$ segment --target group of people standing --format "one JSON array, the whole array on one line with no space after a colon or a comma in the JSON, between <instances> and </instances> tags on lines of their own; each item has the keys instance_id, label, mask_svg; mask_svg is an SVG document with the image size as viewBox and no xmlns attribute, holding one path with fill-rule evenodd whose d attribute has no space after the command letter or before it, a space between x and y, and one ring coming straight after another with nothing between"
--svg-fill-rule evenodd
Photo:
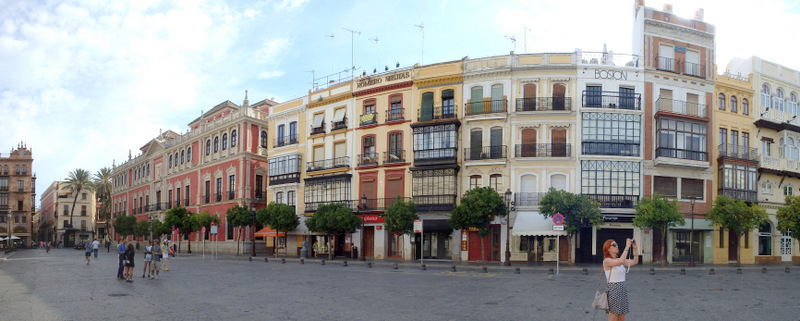
<instances>
[{"instance_id":1,"label":"group of people standing","mask_svg":"<svg viewBox=\"0 0 800 321\"><path fill-rule=\"evenodd\" d=\"M144 261L142 278L146 277L151 280L157 280L159 275L160 270L169 271L167 264L168 257L171 252L170 246L166 240L161 244L157 238L154 242L147 241L144 251ZM119 260L119 266L117 276L118 281L124 279L129 283L133 283L133 269L135 266L135 246L133 242L126 244L121 238L117 249Z\"/></svg>"}]
</instances>

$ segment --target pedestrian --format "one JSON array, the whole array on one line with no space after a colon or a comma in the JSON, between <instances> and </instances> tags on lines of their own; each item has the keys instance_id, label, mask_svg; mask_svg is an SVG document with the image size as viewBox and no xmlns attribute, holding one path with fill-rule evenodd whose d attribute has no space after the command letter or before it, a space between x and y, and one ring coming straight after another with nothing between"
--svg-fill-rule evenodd
<instances>
[{"instance_id":1,"label":"pedestrian","mask_svg":"<svg viewBox=\"0 0 800 321\"><path fill-rule=\"evenodd\" d=\"M107 249L107 253L110 253L110 245L111 243L107 238L105 242L105 246Z\"/></svg>"},{"instance_id":2,"label":"pedestrian","mask_svg":"<svg viewBox=\"0 0 800 321\"><path fill-rule=\"evenodd\" d=\"M46 253L49 254L50 252L51 244L52 243L48 241L47 243L46 241Z\"/></svg>"},{"instance_id":3,"label":"pedestrian","mask_svg":"<svg viewBox=\"0 0 800 321\"><path fill-rule=\"evenodd\" d=\"M167 271L169 271L167 263L170 251L168 243L167 239L166 241L165 239L162 245L162 250L163 266L162 270Z\"/></svg>"},{"instance_id":4,"label":"pedestrian","mask_svg":"<svg viewBox=\"0 0 800 321\"><path fill-rule=\"evenodd\" d=\"M153 256L152 262L150 262L151 269L150 276L150 280L158 279L162 256L163 251L162 250L158 239L155 239L152 248L152 258Z\"/></svg>"},{"instance_id":5,"label":"pedestrian","mask_svg":"<svg viewBox=\"0 0 800 321\"><path fill-rule=\"evenodd\" d=\"M145 278L146 273L148 278L150 277L150 266L152 259L153 254L152 249L152 247L150 241L147 241L144 251L143 271L142 278Z\"/></svg>"},{"instance_id":6,"label":"pedestrian","mask_svg":"<svg viewBox=\"0 0 800 321\"><path fill-rule=\"evenodd\" d=\"M92 248L94 255L95 260L98 256L99 245L100 243L96 238L92 243Z\"/></svg>"},{"instance_id":7,"label":"pedestrian","mask_svg":"<svg viewBox=\"0 0 800 321\"><path fill-rule=\"evenodd\" d=\"M619 252L619 247L615 240L609 239L603 244L603 252L604 256L603 267L607 281L608 309L609 321L613 321L617 320L624 321L626 313L629 313L629 303L626 285L626 271L625 266L629 267L639 264L638 248L634 240L626 239L626 246L622 253ZM634 259L628 259L629 251L632 245Z\"/></svg>"},{"instance_id":8,"label":"pedestrian","mask_svg":"<svg viewBox=\"0 0 800 321\"><path fill-rule=\"evenodd\" d=\"M91 244L88 242L87 241L84 245L85 249L85 256L87 263L85 264L89 265L92 252Z\"/></svg>"},{"instance_id":9,"label":"pedestrian","mask_svg":"<svg viewBox=\"0 0 800 321\"><path fill-rule=\"evenodd\" d=\"M117 280L122 280L124 277L124 266L126 246L121 237L118 242L117 250L119 263L117 276Z\"/></svg>"},{"instance_id":10,"label":"pedestrian","mask_svg":"<svg viewBox=\"0 0 800 321\"><path fill-rule=\"evenodd\" d=\"M135 246L132 241L126 246L126 250L124 254L125 262L125 272L126 282L130 283L134 282L132 278L133 269L135 266L134 262L135 254Z\"/></svg>"}]
</instances>

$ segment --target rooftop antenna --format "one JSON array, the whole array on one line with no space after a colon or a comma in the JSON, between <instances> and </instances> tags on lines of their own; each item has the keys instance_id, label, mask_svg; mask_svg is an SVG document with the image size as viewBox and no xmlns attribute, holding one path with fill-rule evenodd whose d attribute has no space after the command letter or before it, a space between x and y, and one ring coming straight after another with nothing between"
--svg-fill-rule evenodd
<instances>
[{"instance_id":1,"label":"rooftop antenna","mask_svg":"<svg viewBox=\"0 0 800 321\"><path fill-rule=\"evenodd\" d=\"M524 49L525 53L528 53L527 48L527 31L532 31L531 29L525 26L523 26L524 36Z\"/></svg>"},{"instance_id":2,"label":"rooftop antenna","mask_svg":"<svg viewBox=\"0 0 800 321\"><path fill-rule=\"evenodd\" d=\"M422 41L421 56L421 60L420 65L424 64L424 23L423 23L414 26L420 28L420 30L422 33Z\"/></svg>"},{"instance_id":3,"label":"rooftop antenna","mask_svg":"<svg viewBox=\"0 0 800 321\"><path fill-rule=\"evenodd\" d=\"M358 33L360 36L361 32L360 31L350 30L352 29L342 28L345 30L351 33L351 78L354 78L354 71L356 68L354 64L354 34Z\"/></svg>"},{"instance_id":4,"label":"rooftop antenna","mask_svg":"<svg viewBox=\"0 0 800 321\"><path fill-rule=\"evenodd\" d=\"M516 40L515 36L511 35L512 36L506 35L505 38L510 40L513 44L514 48L514 51L516 51Z\"/></svg>"},{"instance_id":5,"label":"rooftop antenna","mask_svg":"<svg viewBox=\"0 0 800 321\"><path fill-rule=\"evenodd\" d=\"M377 36L375 38L371 39L370 40L370 41L374 41L377 44L378 48L378 67L381 63L379 62L381 61L380 56L381 51L380 48L380 41Z\"/></svg>"}]
</instances>

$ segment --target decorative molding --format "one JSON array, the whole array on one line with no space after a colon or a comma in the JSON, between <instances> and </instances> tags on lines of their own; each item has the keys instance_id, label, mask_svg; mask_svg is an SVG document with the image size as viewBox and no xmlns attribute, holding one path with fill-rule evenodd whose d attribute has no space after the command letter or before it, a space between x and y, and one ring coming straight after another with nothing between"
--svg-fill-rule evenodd
<instances>
[{"instance_id":1,"label":"decorative molding","mask_svg":"<svg viewBox=\"0 0 800 321\"><path fill-rule=\"evenodd\" d=\"M540 128L542 124L541 123L537 123L535 124L530 124L522 125L518 126L518 127L520 131L526 129L538 129Z\"/></svg>"},{"instance_id":2,"label":"decorative molding","mask_svg":"<svg viewBox=\"0 0 800 321\"><path fill-rule=\"evenodd\" d=\"M707 48L713 48L714 35L703 31L660 21L649 19L645 19L644 24L645 29L643 33L656 36L667 36L681 41L692 42L706 47Z\"/></svg>"},{"instance_id":3,"label":"decorative molding","mask_svg":"<svg viewBox=\"0 0 800 321\"><path fill-rule=\"evenodd\" d=\"M547 127L550 128L569 128L571 127L571 123L567 123L561 124L562 123L554 124L549 124L548 122Z\"/></svg>"},{"instance_id":4,"label":"decorative molding","mask_svg":"<svg viewBox=\"0 0 800 321\"><path fill-rule=\"evenodd\" d=\"M346 92L331 96L326 97L321 100L317 98L310 97L310 102L306 105L310 109L330 104L332 104L349 99L353 96L352 92Z\"/></svg>"}]
</instances>

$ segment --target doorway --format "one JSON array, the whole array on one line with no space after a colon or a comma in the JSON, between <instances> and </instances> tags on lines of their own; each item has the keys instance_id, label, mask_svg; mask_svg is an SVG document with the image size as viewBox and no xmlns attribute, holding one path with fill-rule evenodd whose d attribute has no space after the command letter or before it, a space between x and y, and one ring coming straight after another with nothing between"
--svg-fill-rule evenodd
<instances>
[{"instance_id":1,"label":"doorway","mask_svg":"<svg viewBox=\"0 0 800 321\"><path fill-rule=\"evenodd\" d=\"M734 262L738 261L737 245L736 243L737 239L735 233L731 230L729 230L728 241L728 261L730 262Z\"/></svg>"},{"instance_id":2,"label":"doorway","mask_svg":"<svg viewBox=\"0 0 800 321\"><path fill-rule=\"evenodd\" d=\"M791 262L792 260L792 239L787 233L781 237L780 254L781 252L781 261L787 262L785 261Z\"/></svg>"},{"instance_id":3,"label":"doorway","mask_svg":"<svg viewBox=\"0 0 800 321\"><path fill-rule=\"evenodd\" d=\"M374 258L374 238L375 230L374 226L368 226L364 228L364 235L363 233L364 241L363 239L364 250L363 248L365 258Z\"/></svg>"}]
</instances>

